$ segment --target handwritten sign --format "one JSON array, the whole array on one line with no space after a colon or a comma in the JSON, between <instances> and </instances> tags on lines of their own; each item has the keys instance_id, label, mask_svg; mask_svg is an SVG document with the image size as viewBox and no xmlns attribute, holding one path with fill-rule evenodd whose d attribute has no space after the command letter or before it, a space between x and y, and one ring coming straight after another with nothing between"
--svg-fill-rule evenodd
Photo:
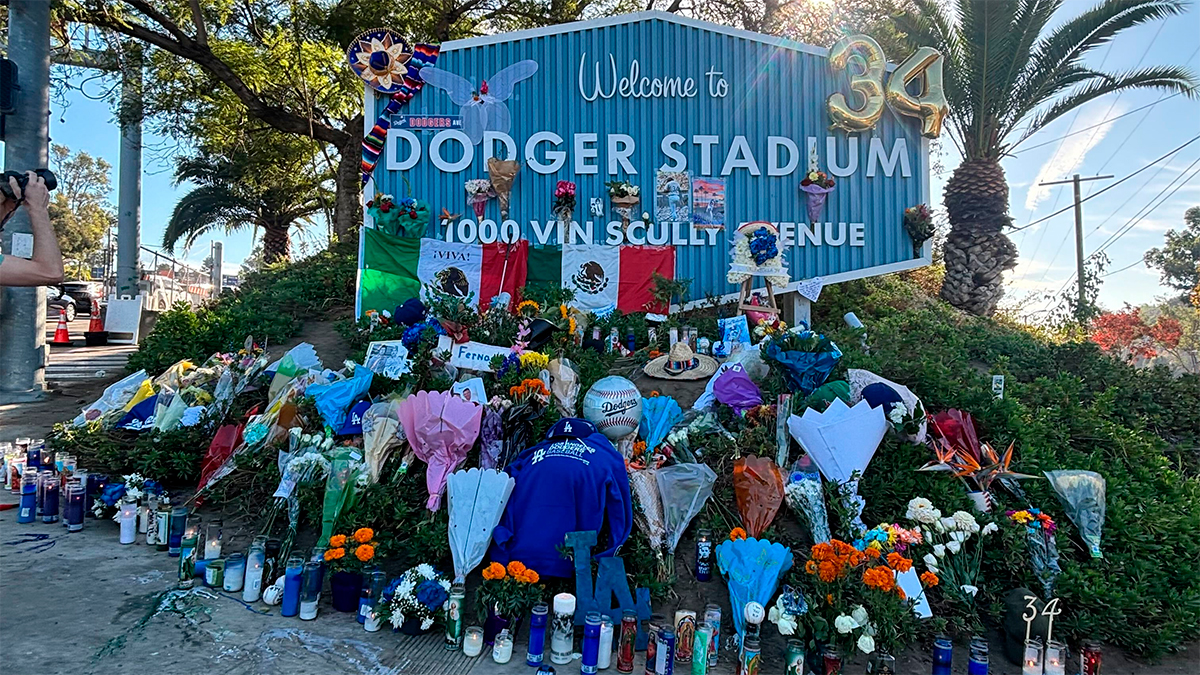
<instances>
[{"instance_id":1,"label":"handwritten sign","mask_svg":"<svg viewBox=\"0 0 1200 675\"><path fill-rule=\"evenodd\" d=\"M498 347L472 341L456 344L447 336L440 336L437 351L450 353L450 365L459 368L483 372L492 372L489 363L494 356L506 357L512 350L506 347Z\"/></svg>"}]
</instances>

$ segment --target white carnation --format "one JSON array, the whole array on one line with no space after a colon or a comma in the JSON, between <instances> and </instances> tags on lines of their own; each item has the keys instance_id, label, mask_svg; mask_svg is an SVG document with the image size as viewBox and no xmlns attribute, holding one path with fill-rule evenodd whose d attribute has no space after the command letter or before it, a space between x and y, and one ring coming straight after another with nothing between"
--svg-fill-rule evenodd
<instances>
[{"instance_id":1,"label":"white carnation","mask_svg":"<svg viewBox=\"0 0 1200 675\"><path fill-rule=\"evenodd\" d=\"M976 533L980 531L980 527L977 521L973 515L964 511L956 511L952 516L955 528L961 531L972 533Z\"/></svg>"},{"instance_id":2,"label":"white carnation","mask_svg":"<svg viewBox=\"0 0 1200 675\"><path fill-rule=\"evenodd\" d=\"M911 500L908 504L906 515L907 518L916 522L926 524L933 524L940 516L940 512L934 508L932 504L928 499L922 497L918 497Z\"/></svg>"}]
</instances>

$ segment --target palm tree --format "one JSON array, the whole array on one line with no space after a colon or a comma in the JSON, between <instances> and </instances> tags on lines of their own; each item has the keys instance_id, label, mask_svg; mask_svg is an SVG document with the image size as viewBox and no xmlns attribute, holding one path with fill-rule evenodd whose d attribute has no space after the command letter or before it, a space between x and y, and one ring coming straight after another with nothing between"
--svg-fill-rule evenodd
<instances>
[{"instance_id":1,"label":"palm tree","mask_svg":"<svg viewBox=\"0 0 1200 675\"><path fill-rule=\"evenodd\" d=\"M1197 80L1183 67L1159 66L1119 73L1103 73L1083 65L1084 56L1128 28L1182 13L1186 6L1179 0L1107 0L1047 32L1046 27L1063 0L956 0L949 13L935 0L913 0L914 12L896 18L913 46L926 45L939 49L945 58L944 91L950 107L946 128L963 158L945 187L944 202L952 228L945 246L946 275L940 296L957 307L978 315L991 315L1003 294L1002 273L1016 266L1017 250L1002 230L1013 223L1008 213L1009 190L1000 161L1006 153L1059 117L1105 94L1137 88L1153 88L1193 95Z\"/></svg>"},{"instance_id":2,"label":"palm tree","mask_svg":"<svg viewBox=\"0 0 1200 675\"><path fill-rule=\"evenodd\" d=\"M293 161L284 161L249 150L239 149L223 155L204 153L176 160L175 183L190 181L199 185L178 202L163 235L163 247L170 253L182 237L186 249L199 237L215 228L229 232L249 226L261 228L264 260L267 264L290 259L290 229L303 225L333 201L333 193L323 186L324 177L315 175Z\"/></svg>"}]
</instances>

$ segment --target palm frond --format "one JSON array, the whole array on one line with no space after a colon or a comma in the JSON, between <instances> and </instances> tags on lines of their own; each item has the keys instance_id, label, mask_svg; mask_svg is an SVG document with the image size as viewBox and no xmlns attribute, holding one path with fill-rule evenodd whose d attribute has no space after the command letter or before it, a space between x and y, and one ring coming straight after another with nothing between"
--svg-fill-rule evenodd
<instances>
[{"instance_id":1,"label":"palm frond","mask_svg":"<svg viewBox=\"0 0 1200 675\"><path fill-rule=\"evenodd\" d=\"M190 247L198 237L215 228L230 230L250 224L254 216L253 210L240 198L226 187L218 186L201 186L188 193L178 202L164 231L162 245L169 252L173 252L175 246L183 237L185 247Z\"/></svg>"},{"instance_id":2,"label":"palm frond","mask_svg":"<svg viewBox=\"0 0 1200 675\"><path fill-rule=\"evenodd\" d=\"M1028 127L1012 148L1066 113L1108 93L1140 88L1160 89L1170 92L1179 92L1194 97L1197 92L1197 80L1194 74L1186 68L1171 66L1157 66L1124 73L1111 74L1096 73L1087 84L1080 86L1057 100L1048 108L1031 119Z\"/></svg>"}]
</instances>

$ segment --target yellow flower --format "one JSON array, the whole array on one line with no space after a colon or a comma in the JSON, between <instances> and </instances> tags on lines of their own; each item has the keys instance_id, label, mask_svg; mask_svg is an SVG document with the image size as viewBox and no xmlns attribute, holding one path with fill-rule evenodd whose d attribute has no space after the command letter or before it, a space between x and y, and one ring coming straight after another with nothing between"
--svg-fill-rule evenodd
<instances>
[{"instance_id":1,"label":"yellow flower","mask_svg":"<svg viewBox=\"0 0 1200 675\"><path fill-rule=\"evenodd\" d=\"M530 300L525 300L520 303L517 307L518 313L522 313L524 309L528 308L532 308L535 313L540 311L540 307L538 303L534 301Z\"/></svg>"},{"instance_id":2,"label":"yellow flower","mask_svg":"<svg viewBox=\"0 0 1200 675\"><path fill-rule=\"evenodd\" d=\"M354 539L358 542L362 544L369 542L373 539L374 533L371 528L360 528L354 532Z\"/></svg>"},{"instance_id":3,"label":"yellow flower","mask_svg":"<svg viewBox=\"0 0 1200 675\"><path fill-rule=\"evenodd\" d=\"M538 369L548 366L548 357L544 354L537 352L525 352L519 357L522 368L533 367Z\"/></svg>"},{"instance_id":4,"label":"yellow flower","mask_svg":"<svg viewBox=\"0 0 1200 675\"><path fill-rule=\"evenodd\" d=\"M339 534L331 537L329 541L329 545L334 548L341 547L345 545L347 539L346 535Z\"/></svg>"},{"instance_id":5,"label":"yellow flower","mask_svg":"<svg viewBox=\"0 0 1200 675\"><path fill-rule=\"evenodd\" d=\"M366 562L370 560L374 557L375 551L373 546L367 544L363 544L358 546L355 552L355 556L362 562Z\"/></svg>"}]
</instances>

